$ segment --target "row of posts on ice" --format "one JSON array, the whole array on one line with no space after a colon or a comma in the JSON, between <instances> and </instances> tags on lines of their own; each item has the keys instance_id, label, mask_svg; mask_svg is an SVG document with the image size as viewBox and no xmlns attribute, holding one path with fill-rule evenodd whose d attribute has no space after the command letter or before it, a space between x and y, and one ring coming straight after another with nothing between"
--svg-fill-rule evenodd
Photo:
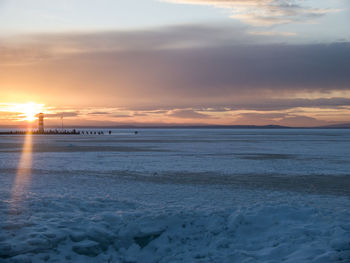
<instances>
[{"instance_id":1,"label":"row of posts on ice","mask_svg":"<svg viewBox=\"0 0 350 263\"><path fill-rule=\"evenodd\" d=\"M85 135L103 135L106 133L103 131L98 131L96 130L90 131L84 130L86 131L79 131L75 129L69 130L63 129L63 125L62 123L62 128L60 130L56 129L53 129L45 130L44 125L44 114L39 112L38 117L38 128L37 130L29 131L18 131L0 132L0 134L25 134L29 133L34 134L69 134L76 135L80 134ZM106 132L107 134L111 135L113 131L109 130L110 131ZM137 130L133 133L138 134Z\"/></svg>"}]
</instances>

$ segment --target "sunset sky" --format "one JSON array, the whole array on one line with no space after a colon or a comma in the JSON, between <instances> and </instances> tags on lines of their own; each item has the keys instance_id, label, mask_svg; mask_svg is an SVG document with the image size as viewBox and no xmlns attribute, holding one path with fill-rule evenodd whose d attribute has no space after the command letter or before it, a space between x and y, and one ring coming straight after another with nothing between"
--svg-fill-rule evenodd
<instances>
[{"instance_id":1,"label":"sunset sky","mask_svg":"<svg viewBox=\"0 0 350 263\"><path fill-rule=\"evenodd\" d=\"M293 126L314 126L350 122L350 0L100 0L0 0L0 126L13 125L23 125L34 120L33 116L39 112L45 112L48 125L60 125L62 116L66 125L81 125L106 126L132 124L145 125L190 124L223 124L227 125L254 124L258 125L273 124Z\"/></svg>"}]
</instances>

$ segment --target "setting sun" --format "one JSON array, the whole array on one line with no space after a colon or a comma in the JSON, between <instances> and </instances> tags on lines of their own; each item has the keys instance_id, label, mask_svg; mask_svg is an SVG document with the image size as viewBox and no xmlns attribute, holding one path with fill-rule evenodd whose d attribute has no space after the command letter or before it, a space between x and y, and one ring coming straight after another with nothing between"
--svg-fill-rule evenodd
<instances>
[{"instance_id":1,"label":"setting sun","mask_svg":"<svg viewBox=\"0 0 350 263\"><path fill-rule=\"evenodd\" d=\"M17 112L22 114L22 120L29 121L27 122L32 122L36 119L36 115L41 112L43 111L44 106L43 104L39 104L32 102L27 102L29 103L21 104L15 104L11 107L11 111L13 112Z\"/></svg>"}]
</instances>

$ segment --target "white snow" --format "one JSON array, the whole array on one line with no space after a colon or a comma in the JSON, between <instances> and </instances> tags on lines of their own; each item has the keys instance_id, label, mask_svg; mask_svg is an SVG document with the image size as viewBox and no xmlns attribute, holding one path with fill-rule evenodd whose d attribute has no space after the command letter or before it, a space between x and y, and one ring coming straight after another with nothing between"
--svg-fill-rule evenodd
<instances>
[{"instance_id":1,"label":"white snow","mask_svg":"<svg viewBox=\"0 0 350 263\"><path fill-rule=\"evenodd\" d=\"M350 200L347 190L350 183L346 176L349 166L350 135L343 131L304 131L307 135L301 136L295 131L255 131L216 130L184 131L162 130L142 130L135 136L132 132L110 136L82 137L36 136L33 140L32 153L22 153L23 137L0 137L0 262L240 262L326 262L350 262ZM23 154L30 154L32 158L23 158ZM244 141L247 135L255 139Z\"/></svg>"}]
</instances>

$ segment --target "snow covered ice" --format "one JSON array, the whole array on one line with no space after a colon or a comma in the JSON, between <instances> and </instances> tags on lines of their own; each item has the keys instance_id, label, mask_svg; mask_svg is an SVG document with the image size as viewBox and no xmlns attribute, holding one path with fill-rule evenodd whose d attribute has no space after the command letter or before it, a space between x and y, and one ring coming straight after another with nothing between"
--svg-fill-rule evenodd
<instances>
[{"instance_id":1,"label":"snow covered ice","mask_svg":"<svg viewBox=\"0 0 350 263\"><path fill-rule=\"evenodd\" d=\"M131 130L114 130L113 135L95 136L34 136L30 138L23 136L0 136L0 262L234 262L293 262L315 262L319 263L350 262L350 179L350 133L346 130L256 130L202 129L185 130L175 129L145 129L136 134Z\"/></svg>"}]
</instances>

